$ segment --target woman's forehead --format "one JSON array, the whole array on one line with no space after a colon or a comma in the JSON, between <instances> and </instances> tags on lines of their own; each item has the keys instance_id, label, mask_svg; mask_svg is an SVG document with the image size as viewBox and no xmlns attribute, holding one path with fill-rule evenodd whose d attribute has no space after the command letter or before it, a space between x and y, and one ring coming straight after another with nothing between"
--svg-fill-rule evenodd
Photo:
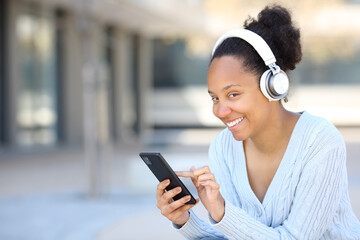
<instances>
[{"instance_id":1,"label":"woman's forehead","mask_svg":"<svg viewBox=\"0 0 360 240\"><path fill-rule=\"evenodd\" d=\"M207 80L209 88L209 91L212 91L210 86L218 88L218 87L225 88L225 90L231 86L244 86L256 83L256 77L252 72L246 71L242 64L241 60L237 58L230 56L225 56L214 59L211 64L208 72L208 76Z\"/></svg>"}]
</instances>

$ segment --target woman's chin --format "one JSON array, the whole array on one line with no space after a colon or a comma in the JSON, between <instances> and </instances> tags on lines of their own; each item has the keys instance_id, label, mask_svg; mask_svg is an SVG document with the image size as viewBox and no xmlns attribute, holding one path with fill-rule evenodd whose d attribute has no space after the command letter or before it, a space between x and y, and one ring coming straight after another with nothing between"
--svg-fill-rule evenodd
<instances>
[{"instance_id":1,"label":"woman's chin","mask_svg":"<svg viewBox=\"0 0 360 240\"><path fill-rule=\"evenodd\" d=\"M240 141L244 141L247 137L243 134L236 132L232 132L232 134L235 140Z\"/></svg>"}]
</instances>

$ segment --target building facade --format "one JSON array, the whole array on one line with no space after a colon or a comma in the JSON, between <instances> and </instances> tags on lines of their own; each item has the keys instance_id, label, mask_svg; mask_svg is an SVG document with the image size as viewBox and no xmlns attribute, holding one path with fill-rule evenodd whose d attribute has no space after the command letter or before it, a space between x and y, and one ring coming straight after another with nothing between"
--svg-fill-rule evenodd
<instances>
[{"instance_id":1,"label":"building facade","mask_svg":"<svg viewBox=\"0 0 360 240\"><path fill-rule=\"evenodd\" d=\"M7 0L1 2L1 38L0 102L1 106L0 125L1 147L26 147L68 145L82 145L85 139L93 137L102 142L117 141L127 141L138 137L144 127L144 117L147 111L146 102L147 89L151 89L152 75L152 55L151 38L147 29L135 21L152 21L155 25L159 17L146 12L145 7L141 8L132 5L126 1L113 4L109 1L35 1Z\"/></svg>"},{"instance_id":2,"label":"building facade","mask_svg":"<svg viewBox=\"0 0 360 240\"><path fill-rule=\"evenodd\" d=\"M167 1L124 0L120 1L80 0L75 1L59 0L3 0L0 5L0 149L57 146L94 146L95 142L105 145L109 143L134 142L143 139L143 133L155 128L174 127L220 127L219 123L211 114L211 101L207 102L206 73L211 45L219 34L233 26L222 19L214 20L214 16L204 10L206 1L195 0ZM294 110L309 109L328 118L338 125L360 125L359 105L360 101L358 94L360 81L358 64L360 60L358 45L350 43L337 52L340 58L334 57L333 51L316 47L309 52L315 56L310 59L305 55L304 63L291 75L295 80L300 79L307 86L299 86L288 106ZM310 39L316 39L310 45L325 46L320 38L314 35L322 32L313 27L310 32L303 22L304 44ZM340 38L332 33L328 41L331 50L339 42L359 38L359 31L347 31L354 37ZM323 27L321 17L331 10L319 14L311 21L312 26ZM356 4L351 13L356 15L360 8ZM317 63L318 59L329 55L324 62ZM349 13L348 5L343 12ZM327 97L332 101L329 108ZM336 99L328 95L335 94Z\"/></svg>"}]
</instances>

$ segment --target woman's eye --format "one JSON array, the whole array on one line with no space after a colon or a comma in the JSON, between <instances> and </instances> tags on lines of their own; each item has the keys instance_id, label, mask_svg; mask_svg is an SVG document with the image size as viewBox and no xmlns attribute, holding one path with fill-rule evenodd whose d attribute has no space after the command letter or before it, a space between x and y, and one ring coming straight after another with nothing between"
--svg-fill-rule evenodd
<instances>
[{"instance_id":1,"label":"woman's eye","mask_svg":"<svg viewBox=\"0 0 360 240\"><path fill-rule=\"evenodd\" d=\"M233 98L239 95L238 93L230 93L228 96L231 98Z\"/></svg>"},{"instance_id":2,"label":"woman's eye","mask_svg":"<svg viewBox=\"0 0 360 240\"><path fill-rule=\"evenodd\" d=\"M216 97L211 97L211 101L215 102L216 101L219 99Z\"/></svg>"}]
</instances>

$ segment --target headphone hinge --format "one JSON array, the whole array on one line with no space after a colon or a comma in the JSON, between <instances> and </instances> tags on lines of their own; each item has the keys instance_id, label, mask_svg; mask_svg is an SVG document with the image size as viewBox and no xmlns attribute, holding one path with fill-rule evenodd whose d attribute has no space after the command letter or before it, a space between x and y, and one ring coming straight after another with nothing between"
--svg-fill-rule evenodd
<instances>
[{"instance_id":1,"label":"headphone hinge","mask_svg":"<svg viewBox=\"0 0 360 240\"><path fill-rule=\"evenodd\" d=\"M280 67L274 63L269 64L268 66L272 72L273 74L274 75L278 73L280 73Z\"/></svg>"}]
</instances>

